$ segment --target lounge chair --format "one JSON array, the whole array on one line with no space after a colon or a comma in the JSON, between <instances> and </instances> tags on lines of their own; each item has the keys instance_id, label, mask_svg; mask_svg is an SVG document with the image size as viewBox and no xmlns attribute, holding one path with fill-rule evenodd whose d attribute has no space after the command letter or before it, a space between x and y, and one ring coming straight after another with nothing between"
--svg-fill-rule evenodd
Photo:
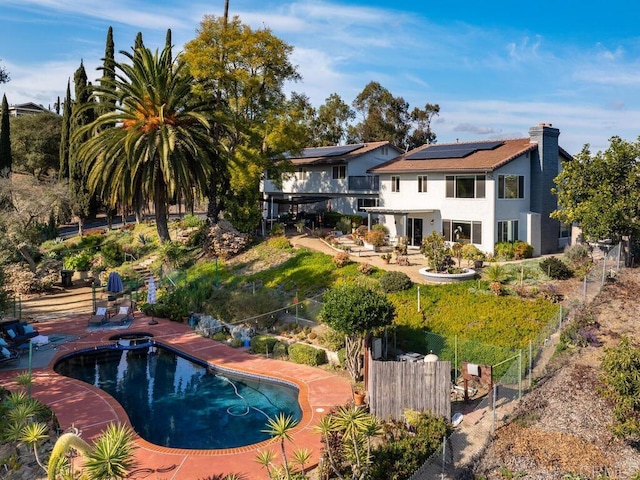
<instances>
[{"instance_id":1,"label":"lounge chair","mask_svg":"<svg viewBox=\"0 0 640 480\"><path fill-rule=\"evenodd\" d=\"M104 324L109 321L107 313L107 307L102 307L97 307L95 314L90 317L88 321L88 326L99 326Z\"/></svg>"},{"instance_id":2,"label":"lounge chair","mask_svg":"<svg viewBox=\"0 0 640 480\"><path fill-rule=\"evenodd\" d=\"M26 324L25 322L15 321L2 326L2 332L9 343L8 346L12 348L17 348L21 345L29 342L31 338L38 336L39 332L31 325Z\"/></svg>"},{"instance_id":3,"label":"lounge chair","mask_svg":"<svg viewBox=\"0 0 640 480\"><path fill-rule=\"evenodd\" d=\"M5 364L19 360L20 356L20 352L17 350L9 350L7 347L3 346L0 349L0 366Z\"/></svg>"},{"instance_id":4,"label":"lounge chair","mask_svg":"<svg viewBox=\"0 0 640 480\"><path fill-rule=\"evenodd\" d=\"M128 320L133 318L132 311L131 307L127 306L121 306L117 314L110 318L109 321L111 323L115 323L124 324Z\"/></svg>"}]
</instances>

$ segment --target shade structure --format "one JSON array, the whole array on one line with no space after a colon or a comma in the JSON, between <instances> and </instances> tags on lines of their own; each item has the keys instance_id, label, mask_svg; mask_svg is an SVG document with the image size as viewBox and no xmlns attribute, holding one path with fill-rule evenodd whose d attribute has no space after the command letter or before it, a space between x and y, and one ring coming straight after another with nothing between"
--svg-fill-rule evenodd
<instances>
[{"instance_id":1,"label":"shade structure","mask_svg":"<svg viewBox=\"0 0 640 480\"><path fill-rule=\"evenodd\" d=\"M124 289L123 283L121 278L118 272L114 271L109 274L107 285L107 291L112 293L117 294L123 291Z\"/></svg>"}]
</instances>

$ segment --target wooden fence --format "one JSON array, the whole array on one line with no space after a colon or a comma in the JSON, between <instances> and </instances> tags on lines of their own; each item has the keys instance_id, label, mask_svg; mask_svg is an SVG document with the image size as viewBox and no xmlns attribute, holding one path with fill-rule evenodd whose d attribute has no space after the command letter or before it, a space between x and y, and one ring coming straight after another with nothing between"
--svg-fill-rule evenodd
<instances>
[{"instance_id":1,"label":"wooden fence","mask_svg":"<svg viewBox=\"0 0 640 480\"><path fill-rule=\"evenodd\" d=\"M408 408L418 411L428 411L451 420L451 365L449 361L425 362L378 361L369 358L368 387L369 407L372 414L379 418L384 419L391 417L398 420L402 418L404 409Z\"/></svg>"}]
</instances>

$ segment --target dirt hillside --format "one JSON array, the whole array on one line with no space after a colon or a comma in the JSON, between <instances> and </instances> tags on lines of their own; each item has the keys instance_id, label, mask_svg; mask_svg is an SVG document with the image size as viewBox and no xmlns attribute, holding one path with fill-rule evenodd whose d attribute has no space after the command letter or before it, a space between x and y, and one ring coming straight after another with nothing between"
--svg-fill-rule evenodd
<instances>
[{"instance_id":1,"label":"dirt hillside","mask_svg":"<svg viewBox=\"0 0 640 480\"><path fill-rule=\"evenodd\" d=\"M534 390L524 397L508 425L498 430L491 446L481 455L481 459L467 478L494 480L512 478L564 480L631 479L640 469L640 450L612 435L610 430L612 405L597 392L602 385L599 378L599 367L606 348L617 344L623 334L636 338L635 332L640 331L640 269L628 269L620 272L615 282L609 283L591 303L590 307L600 325L598 339L603 346L576 349L555 355L543 378L537 378Z\"/></svg>"}]
</instances>

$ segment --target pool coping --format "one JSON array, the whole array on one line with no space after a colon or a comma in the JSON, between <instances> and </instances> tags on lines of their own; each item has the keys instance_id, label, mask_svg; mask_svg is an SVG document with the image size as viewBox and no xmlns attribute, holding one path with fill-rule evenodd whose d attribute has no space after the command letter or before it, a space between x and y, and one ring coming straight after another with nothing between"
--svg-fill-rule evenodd
<instances>
[{"instance_id":1,"label":"pool coping","mask_svg":"<svg viewBox=\"0 0 640 480\"><path fill-rule=\"evenodd\" d=\"M244 348L236 349L199 335L186 325L161 319L153 328L154 340L218 368L293 384L299 389L298 398L301 410L301 420L292 430L292 442L286 442L289 455L296 448L310 448L313 454L310 466L318 463L321 436L311 430L314 424L334 406L343 405L351 399L351 390L348 380L326 370L263 357L247 353ZM97 387L57 374L52 368L60 358L80 349L113 344L109 338L117 331L86 332L86 316L37 323L41 333L66 333L79 334L80 338L61 345L46 367L34 369L33 396L49 404L57 416L63 429L73 426L80 429L89 440L95 438L106 424L116 421L132 426L124 409L114 398ZM145 467L145 460L151 453L154 462L166 462L182 458L182 462L176 464L176 470L165 474L154 470L156 478L201 478L212 473L213 465L200 463L197 459L224 459L224 473L242 473L253 479L259 470L261 477L265 473L255 461L255 454L277 442L273 439L246 446L215 450L174 448L165 447L149 442L135 433L137 467ZM133 324L123 333L134 333L150 329L143 315L137 314ZM0 379L8 389L18 388L12 379L16 371L0 370ZM74 421L74 417L80 414L83 409L89 409L84 422ZM65 384L67 391L75 392L65 396Z\"/></svg>"}]
</instances>

